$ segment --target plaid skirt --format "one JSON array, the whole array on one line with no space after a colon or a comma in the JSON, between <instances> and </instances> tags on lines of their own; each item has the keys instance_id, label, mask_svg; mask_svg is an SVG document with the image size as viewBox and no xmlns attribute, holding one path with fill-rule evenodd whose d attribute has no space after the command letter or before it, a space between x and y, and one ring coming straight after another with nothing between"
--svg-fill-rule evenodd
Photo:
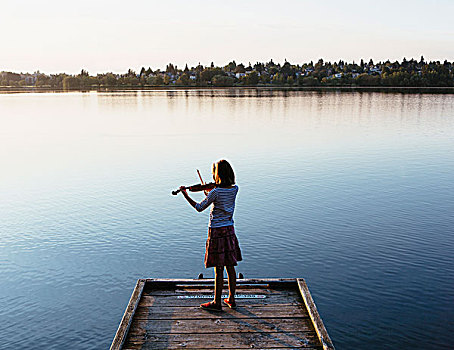
<instances>
[{"instance_id":1,"label":"plaid skirt","mask_svg":"<svg viewBox=\"0 0 454 350\"><path fill-rule=\"evenodd\" d=\"M234 225L208 229L208 238L206 242L205 263L205 268L220 266L236 266L238 261L242 260L241 250L240 249L238 240L235 234Z\"/></svg>"}]
</instances>

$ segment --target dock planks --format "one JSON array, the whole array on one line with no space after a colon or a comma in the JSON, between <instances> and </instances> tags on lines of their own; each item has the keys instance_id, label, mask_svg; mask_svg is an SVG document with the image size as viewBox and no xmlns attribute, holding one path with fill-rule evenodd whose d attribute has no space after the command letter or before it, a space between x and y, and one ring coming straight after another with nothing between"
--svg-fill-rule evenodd
<instances>
[{"instance_id":1,"label":"dock planks","mask_svg":"<svg viewBox=\"0 0 454 350\"><path fill-rule=\"evenodd\" d=\"M138 281L112 344L111 350L128 349L293 349L319 349L330 350L334 347L323 324L304 280L300 279L238 279L237 298L238 309L233 310L224 305L223 312L200 310L199 305L212 299L214 281L210 279L183 280L161 279L143 279ZM229 290L225 284L225 294Z\"/></svg>"}]
</instances>

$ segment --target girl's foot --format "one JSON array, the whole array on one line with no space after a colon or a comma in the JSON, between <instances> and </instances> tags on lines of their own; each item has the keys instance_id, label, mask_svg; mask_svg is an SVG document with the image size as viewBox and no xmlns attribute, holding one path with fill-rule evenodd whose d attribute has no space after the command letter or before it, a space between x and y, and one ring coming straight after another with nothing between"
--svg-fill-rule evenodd
<instances>
[{"instance_id":1,"label":"girl's foot","mask_svg":"<svg viewBox=\"0 0 454 350\"><path fill-rule=\"evenodd\" d=\"M226 305L231 309L236 309L236 303L235 301L231 302L230 303L229 299L225 299L223 300Z\"/></svg>"},{"instance_id":2,"label":"girl's foot","mask_svg":"<svg viewBox=\"0 0 454 350\"><path fill-rule=\"evenodd\" d=\"M216 303L212 301L212 302L205 303L200 305L200 309L201 308L205 310L216 311L222 311L222 305L220 304L216 304Z\"/></svg>"}]
</instances>

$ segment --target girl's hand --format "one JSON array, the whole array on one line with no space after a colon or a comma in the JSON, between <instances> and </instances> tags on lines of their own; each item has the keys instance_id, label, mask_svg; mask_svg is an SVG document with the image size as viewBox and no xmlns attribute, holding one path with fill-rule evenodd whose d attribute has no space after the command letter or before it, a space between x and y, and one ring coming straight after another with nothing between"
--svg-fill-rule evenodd
<instances>
[{"instance_id":1,"label":"girl's hand","mask_svg":"<svg viewBox=\"0 0 454 350\"><path fill-rule=\"evenodd\" d=\"M190 197L188 193L187 194L187 190L184 186L180 186L179 189L183 196L190 204L192 206L195 208L196 206L196 202L192 199Z\"/></svg>"}]
</instances>

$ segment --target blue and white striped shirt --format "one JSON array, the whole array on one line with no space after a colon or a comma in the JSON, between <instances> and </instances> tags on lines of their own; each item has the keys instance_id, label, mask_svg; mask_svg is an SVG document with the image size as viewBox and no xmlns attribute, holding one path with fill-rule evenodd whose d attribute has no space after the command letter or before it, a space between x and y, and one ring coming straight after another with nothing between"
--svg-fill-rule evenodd
<instances>
[{"instance_id":1,"label":"blue and white striped shirt","mask_svg":"<svg viewBox=\"0 0 454 350\"><path fill-rule=\"evenodd\" d=\"M206 198L201 202L195 204L195 209L200 212L204 210L211 204L214 204L211 208L210 215L209 227L213 228L220 227L229 226L234 224L233 217L236 196L238 192L238 186L234 185L233 187L227 188L217 187L210 191Z\"/></svg>"}]
</instances>

